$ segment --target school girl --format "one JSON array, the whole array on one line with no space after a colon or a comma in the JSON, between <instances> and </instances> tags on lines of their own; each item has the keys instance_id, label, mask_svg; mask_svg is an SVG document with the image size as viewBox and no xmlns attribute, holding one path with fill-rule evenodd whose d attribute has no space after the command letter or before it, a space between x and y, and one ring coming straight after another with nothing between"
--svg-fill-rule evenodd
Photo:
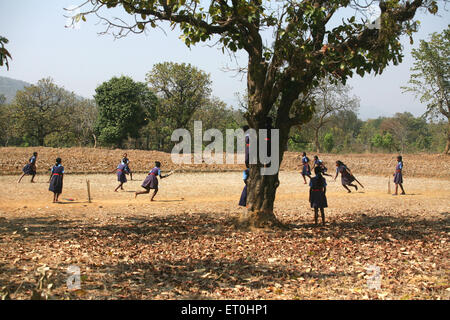
<instances>
[{"instance_id":1,"label":"school girl","mask_svg":"<svg viewBox=\"0 0 450 320\"><path fill-rule=\"evenodd\" d=\"M403 185L403 180L402 173L403 165L402 156L398 156L397 159L397 163L395 171L394 175L393 173L394 178L395 188L395 193L392 195L398 195L398 187L399 185L402 191L401 195L405 195L405 193L402 183Z\"/></svg>"},{"instance_id":2,"label":"school girl","mask_svg":"<svg viewBox=\"0 0 450 320\"><path fill-rule=\"evenodd\" d=\"M49 180L50 185L49 186L49 191L52 191L54 194L53 199L53 203L59 202L58 201L59 195L62 193L63 185L64 168L61 164L61 158L58 157L56 160L56 164L52 167L51 172L51 174Z\"/></svg>"},{"instance_id":3,"label":"school girl","mask_svg":"<svg viewBox=\"0 0 450 320\"><path fill-rule=\"evenodd\" d=\"M154 189L153 196L152 194L151 201L154 201L154 198L158 191L158 181L157 177L158 175L161 179L166 177L170 175L169 174L165 175L161 175L161 169L160 171L161 163L158 161L155 162L155 167L151 170L149 172L147 176L141 186L147 191L135 192L135 197L136 199L137 195L149 193L151 189Z\"/></svg>"},{"instance_id":4,"label":"school girl","mask_svg":"<svg viewBox=\"0 0 450 320\"><path fill-rule=\"evenodd\" d=\"M336 175L334 179L335 181L339 173L341 173L341 181L342 185L348 192L349 193L351 192L349 188L346 186L351 186L355 188L356 192L358 189L357 185L352 184L352 182L356 180L351 172L351 171L342 161L338 160L337 162L336 160Z\"/></svg>"},{"instance_id":5,"label":"school girl","mask_svg":"<svg viewBox=\"0 0 450 320\"><path fill-rule=\"evenodd\" d=\"M245 169L243 172L243 178L245 185L241 194L240 200L239 202L239 206L243 206L245 207L247 203L247 183L249 176L249 169Z\"/></svg>"},{"instance_id":6,"label":"school girl","mask_svg":"<svg viewBox=\"0 0 450 320\"><path fill-rule=\"evenodd\" d=\"M125 164L125 173L130 175L130 180L132 180L132 172L129 166L130 161L129 160L127 157L127 153L124 153L123 156L121 163Z\"/></svg>"},{"instance_id":7,"label":"school girl","mask_svg":"<svg viewBox=\"0 0 450 320\"><path fill-rule=\"evenodd\" d=\"M34 180L36 173L36 162L38 154L37 152L34 152L32 156L31 158L30 156L29 162L24 166L22 170L23 172L22 176L19 179L17 183L20 183L22 179L25 175L31 175L31 183L32 183L36 182Z\"/></svg>"},{"instance_id":8,"label":"school girl","mask_svg":"<svg viewBox=\"0 0 450 320\"><path fill-rule=\"evenodd\" d=\"M322 225L325 225L325 217L324 208L328 207L327 204L326 192L326 188L327 184L325 179L320 172L322 172L320 167L315 167L314 171L316 176L310 179L310 188L309 201L311 206L314 210L314 219L316 226L318 223L318 212L320 208L322 221Z\"/></svg>"},{"instance_id":9,"label":"school girl","mask_svg":"<svg viewBox=\"0 0 450 320\"><path fill-rule=\"evenodd\" d=\"M310 179L311 177L311 171L309 162L310 162L309 158L307 157L305 152L303 152L302 155L302 170L301 174L304 180L304 184L307 184L306 180L306 176L308 176Z\"/></svg>"},{"instance_id":10,"label":"school girl","mask_svg":"<svg viewBox=\"0 0 450 320\"><path fill-rule=\"evenodd\" d=\"M118 167L111 172L117 172L117 180L119 181L119 185L115 188L114 192L117 192L118 189L124 190L123 188L123 184L127 182L126 173L126 165L122 162L117 166Z\"/></svg>"},{"instance_id":11,"label":"school girl","mask_svg":"<svg viewBox=\"0 0 450 320\"><path fill-rule=\"evenodd\" d=\"M326 176L330 176L331 178L331 175L326 173L328 169L325 166L322 160L319 159L317 155L315 155L313 164L312 171L314 171L316 167L320 167L321 169L321 174Z\"/></svg>"}]
</instances>

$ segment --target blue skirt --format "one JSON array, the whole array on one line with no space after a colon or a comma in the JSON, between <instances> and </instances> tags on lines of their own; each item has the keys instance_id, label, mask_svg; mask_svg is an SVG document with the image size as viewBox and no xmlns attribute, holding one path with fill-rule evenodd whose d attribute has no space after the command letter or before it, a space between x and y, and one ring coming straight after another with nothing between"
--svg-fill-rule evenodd
<instances>
[{"instance_id":1,"label":"blue skirt","mask_svg":"<svg viewBox=\"0 0 450 320\"><path fill-rule=\"evenodd\" d=\"M328 207L327 204L327 199L325 195L324 191L314 191L310 190L310 195L309 199L311 206L311 208L324 208Z\"/></svg>"},{"instance_id":2,"label":"blue skirt","mask_svg":"<svg viewBox=\"0 0 450 320\"><path fill-rule=\"evenodd\" d=\"M148 190L151 189L158 189L158 180L156 176L152 174L149 174L145 179L141 186L144 188Z\"/></svg>"},{"instance_id":3,"label":"blue skirt","mask_svg":"<svg viewBox=\"0 0 450 320\"><path fill-rule=\"evenodd\" d=\"M310 176L311 175L310 166L308 165L305 166L304 164L302 171L302 173L301 174L305 176L306 174L306 176Z\"/></svg>"},{"instance_id":4,"label":"blue skirt","mask_svg":"<svg viewBox=\"0 0 450 320\"><path fill-rule=\"evenodd\" d=\"M403 182L402 173L400 172L396 172L394 176L394 183L397 184L402 184Z\"/></svg>"},{"instance_id":5,"label":"blue skirt","mask_svg":"<svg viewBox=\"0 0 450 320\"><path fill-rule=\"evenodd\" d=\"M117 180L122 183L126 183L127 181L126 175L124 171L118 171L117 174Z\"/></svg>"},{"instance_id":6,"label":"blue skirt","mask_svg":"<svg viewBox=\"0 0 450 320\"><path fill-rule=\"evenodd\" d=\"M247 185L245 185L243 191L242 191L239 203L239 206L243 206L245 207L247 203Z\"/></svg>"},{"instance_id":7,"label":"blue skirt","mask_svg":"<svg viewBox=\"0 0 450 320\"><path fill-rule=\"evenodd\" d=\"M62 193L63 183L63 181L62 176L58 175L53 175L51 179L49 187L49 191L51 191L55 193L60 194Z\"/></svg>"},{"instance_id":8,"label":"blue skirt","mask_svg":"<svg viewBox=\"0 0 450 320\"><path fill-rule=\"evenodd\" d=\"M22 172L23 170L24 174L29 175L35 175L36 173L35 169L31 164L27 164L23 167Z\"/></svg>"}]
</instances>

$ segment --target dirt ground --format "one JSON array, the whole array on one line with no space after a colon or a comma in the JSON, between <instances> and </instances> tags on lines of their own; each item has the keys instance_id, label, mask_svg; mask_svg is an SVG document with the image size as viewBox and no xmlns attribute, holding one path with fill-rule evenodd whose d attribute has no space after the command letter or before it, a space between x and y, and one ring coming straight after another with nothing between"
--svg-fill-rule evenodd
<instances>
[{"instance_id":1,"label":"dirt ground","mask_svg":"<svg viewBox=\"0 0 450 320\"><path fill-rule=\"evenodd\" d=\"M365 188L348 194L339 183L328 179L327 197L329 206L326 210L327 226L315 228L308 200L308 188L298 173L285 171L280 174L280 184L275 205L275 215L289 227L284 231L244 231L235 228L233 222L244 209L237 205L243 185L241 172L203 173L177 173L162 181L155 202L149 203L149 195L134 196L144 178L145 174L135 174L120 193L113 193L117 181L115 174L66 175L60 204L52 204L52 195L48 190L48 175L37 175L37 183L31 184L27 176L17 185L17 176L0 176L0 182L3 188L0 199L0 293L15 299L29 299L37 285L41 284L50 298L59 299L449 299L449 236L450 180L440 179L405 178L406 196L393 196L387 193L388 177L357 176ZM78 266L81 272L81 289L69 290L66 284L68 266ZM86 179L90 180L93 202L87 202ZM379 280L380 287L370 289L367 283L372 279ZM370 269L379 270L379 275L371 273Z\"/></svg>"}]
</instances>

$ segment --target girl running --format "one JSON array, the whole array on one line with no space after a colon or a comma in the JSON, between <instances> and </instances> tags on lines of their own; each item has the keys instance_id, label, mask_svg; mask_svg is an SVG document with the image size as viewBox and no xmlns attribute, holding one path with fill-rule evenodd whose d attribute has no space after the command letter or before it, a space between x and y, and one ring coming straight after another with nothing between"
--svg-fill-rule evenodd
<instances>
[{"instance_id":1,"label":"girl running","mask_svg":"<svg viewBox=\"0 0 450 320\"><path fill-rule=\"evenodd\" d=\"M121 163L125 164L125 173L130 175L130 180L132 180L132 172L130 168L129 169L129 164L130 162L128 158L127 157L127 153L125 153L123 154L123 158L121 162Z\"/></svg>"},{"instance_id":2,"label":"girl running","mask_svg":"<svg viewBox=\"0 0 450 320\"><path fill-rule=\"evenodd\" d=\"M312 171L314 171L316 167L320 167L321 169L321 174L326 176L330 176L331 177L332 175L326 173L328 169L325 166L322 160L319 159L317 155L315 155L313 164Z\"/></svg>"},{"instance_id":3,"label":"girl running","mask_svg":"<svg viewBox=\"0 0 450 320\"><path fill-rule=\"evenodd\" d=\"M38 153L36 152L34 152L32 157L29 160L28 164L25 165L22 170L23 172L22 176L19 179L17 183L20 183L22 179L25 175L32 175L31 179L31 183L32 183L36 182L34 180L36 173L36 162Z\"/></svg>"},{"instance_id":4,"label":"girl running","mask_svg":"<svg viewBox=\"0 0 450 320\"><path fill-rule=\"evenodd\" d=\"M56 160L56 164L52 167L49 182L50 183L49 187L49 191L52 191L54 194L53 199L53 203L59 202L58 201L59 196L62 192L63 184L64 168L61 164L61 158L58 157Z\"/></svg>"},{"instance_id":5,"label":"girl running","mask_svg":"<svg viewBox=\"0 0 450 320\"><path fill-rule=\"evenodd\" d=\"M310 183L310 189L309 200L312 208L314 208L314 217L315 225L319 224L318 223L318 212L320 208L322 221L322 225L325 225L325 214L323 209L327 207L326 188L327 184L321 173L322 172L320 167L315 167L314 171L315 173L315 177L311 178Z\"/></svg>"},{"instance_id":6,"label":"girl running","mask_svg":"<svg viewBox=\"0 0 450 320\"><path fill-rule=\"evenodd\" d=\"M119 184L114 191L115 193L120 188L121 190L125 190L123 188L123 184L127 182L126 173L126 165L122 162L117 166L118 167L111 172L117 172L117 179L119 182Z\"/></svg>"},{"instance_id":7,"label":"girl running","mask_svg":"<svg viewBox=\"0 0 450 320\"><path fill-rule=\"evenodd\" d=\"M157 177L158 175L161 179L166 177L170 175L170 173L166 175L161 175L161 169L160 171L161 164L159 161L155 161L155 166L148 174L141 186L146 189L146 191L136 192L135 193L135 197L136 199L137 195L149 193L151 189L154 189L154 191L150 201L154 201L154 198L158 191L158 181Z\"/></svg>"},{"instance_id":8,"label":"girl running","mask_svg":"<svg viewBox=\"0 0 450 320\"><path fill-rule=\"evenodd\" d=\"M309 176L307 177L311 178L311 171L309 163L310 161L308 157L307 157L305 152L303 152L302 155L302 166L303 164L302 172L301 174L304 180L304 184L308 184L307 183L305 176Z\"/></svg>"},{"instance_id":9,"label":"girl running","mask_svg":"<svg viewBox=\"0 0 450 320\"><path fill-rule=\"evenodd\" d=\"M395 188L395 193L392 195L398 195L398 187L399 185L402 191L401 195L405 195L405 192L402 184L403 184L402 172L403 166L402 156L398 156L397 159L398 162L396 166L395 173L393 174L394 178Z\"/></svg>"},{"instance_id":10,"label":"girl running","mask_svg":"<svg viewBox=\"0 0 450 320\"><path fill-rule=\"evenodd\" d=\"M351 186L355 188L355 191L359 190L358 189L357 185L352 184L352 182L356 180L355 179L349 168L342 162L338 160L337 162L336 160L336 175L334 179L335 181L339 173L341 173L341 179L342 185L348 192L349 193L351 192L349 188L346 186Z\"/></svg>"}]
</instances>

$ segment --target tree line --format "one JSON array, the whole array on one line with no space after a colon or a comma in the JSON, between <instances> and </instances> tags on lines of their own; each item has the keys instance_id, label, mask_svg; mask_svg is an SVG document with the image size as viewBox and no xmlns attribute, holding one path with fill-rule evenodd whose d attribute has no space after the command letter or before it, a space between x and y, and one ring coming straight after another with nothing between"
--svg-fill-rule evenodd
<instances>
[{"instance_id":1,"label":"tree line","mask_svg":"<svg viewBox=\"0 0 450 320\"><path fill-rule=\"evenodd\" d=\"M211 95L211 81L208 74L191 65L166 62L155 65L147 75L145 83L135 81L127 76L115 77L97 87L94 99L81 99L55 84L52 79L46 78L17 92L15 98L10 104L6 104L4 97L0 96L0 143L4 146L47 146L51 147L96 146L157 150L170 152L174 144L170 139L172 132L177 128L186 128L193 134L193 120L202 121L203 130L217 128L225 134L226 129L236 129L245 124L246 96L239 109L233 109L218 98ZM325 79L320 82L312 94L316 102L314 115L309 123L291 129L288 147L289 151L301 151L339 153L388 152L412 153L417 152L442 152L446 145L446 123L442 121L427 121L425 117L416 117L407 112L398 113L391 117L364 120L358 119L359 98L351 95L351 87Z\"/></svg>"},{"instance_id":2,"label":"tree line","mask_svg":"<svg viewBox=\"0 0 450 320\"><path fill-rule=\"evenodd\" d=\"M244 124L243 111L231 108L218 98L211 95L211 87L212 83L208 74L190 64L165 62L156 65L148 72L145 83L136 81L127 76L115 77L99 85L95 91L94 99L79 99L75 94L57 86L51 78L41 79L35 84L18 91L12 102L8 105L4 96L0 95L0 143L4 146L47 146L52 147L97 146L120 148L130 148L165 151L170 152L175 143L171 141L171 133L178 128L185 128L193 132L193 120L202 120L204 130L215 127L224 133L227 128L238 128Z\"/></svg>"}]
</instances>

